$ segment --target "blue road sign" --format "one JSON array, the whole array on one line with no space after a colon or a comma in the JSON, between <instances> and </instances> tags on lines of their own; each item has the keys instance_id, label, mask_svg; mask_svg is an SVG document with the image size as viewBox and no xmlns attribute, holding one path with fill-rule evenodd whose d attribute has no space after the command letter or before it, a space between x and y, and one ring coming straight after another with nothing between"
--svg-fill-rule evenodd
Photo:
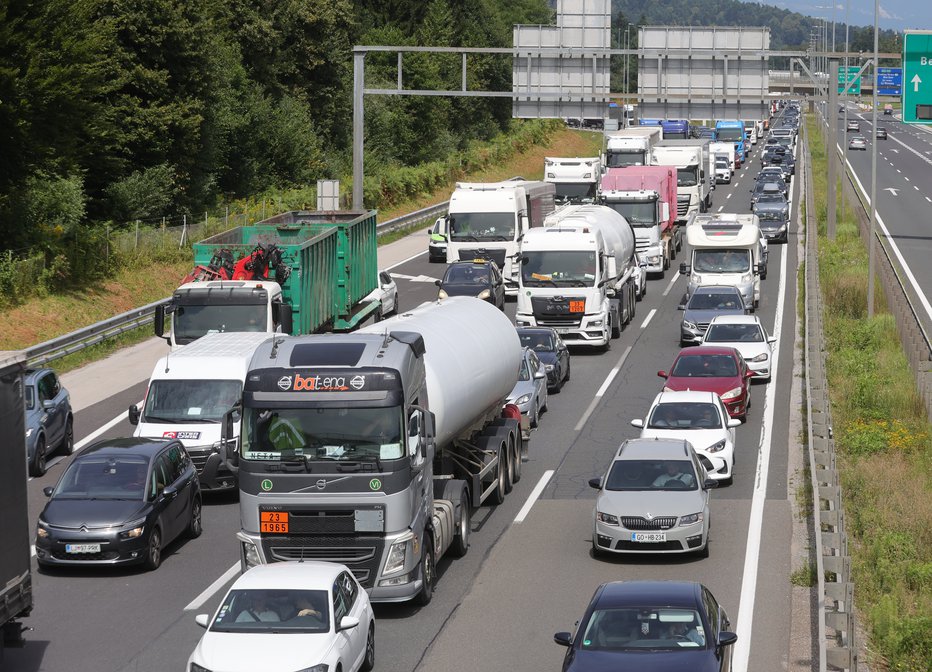
<instances>
[{"instance_id":1,"label":"blue road sign","mask_svg":"<svg viewBox=\"0 0 932 672\"><path fill-rule=\"evenodd\" d=\"M882 67L877 69L877 95L902 96L902 68L884 68Z\"/></svg>"}]
</instances>

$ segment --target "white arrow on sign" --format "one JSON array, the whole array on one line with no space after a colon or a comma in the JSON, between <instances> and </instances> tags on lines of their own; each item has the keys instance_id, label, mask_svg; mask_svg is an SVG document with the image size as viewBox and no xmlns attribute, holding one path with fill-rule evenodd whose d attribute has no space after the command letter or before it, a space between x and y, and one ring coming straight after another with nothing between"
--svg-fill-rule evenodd
<instances>
[{"instance_id":1,"label":"white arrow on sign","mask_svg":"<svg viewBox=\"0 0 932 672\"><path fill-rule=\"evenodd\" d=\"M922 81L918 74L918 73L914 75L914 77L910 80L912 84L913 82L914 88L914 92L918 92L919 85Z\"/></svg>"},{"instance_id":2,"label":"white arrow on sign","mask_svg":"<svg viewBox=\"0 0 932 672\"><path fill-rule=\"evenodd\" d=\"M891 192L894 197L898 196L897 195L898 189L894 188L887 188L884 190Z\"/></svg>"}]
</instances>

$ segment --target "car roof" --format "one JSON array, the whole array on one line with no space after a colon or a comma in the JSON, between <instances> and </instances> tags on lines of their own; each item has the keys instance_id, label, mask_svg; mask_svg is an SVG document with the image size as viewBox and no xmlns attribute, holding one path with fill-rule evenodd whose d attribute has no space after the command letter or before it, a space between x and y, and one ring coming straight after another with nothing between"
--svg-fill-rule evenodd
<instances>
[{"instance_id":1,"label":"car roof","mask_svg":"<svg viewBox=\"0 0 932 672\"><path fill-rule=\"evenodd\" d=\"M684 439L670 438L637 438L624 441L616 452L614 460L669 459L681 459L689 457L689 442Z\"/></svg>"},{"instance_id":2,"label":"car roof","mask_svg":"<svg viewBox=\"0 0 932 672\"><path fill-rule=\"evenodd\" d=\"M181 442L176 440L136 437L125 437L100 441L89 446L76 455L75 459L78 460L88 455L103 456L120 456L135 455L150 458L167 446L172 443L182 446Z\"/></svg>"},{"instance_id":3,"label":"car roof","mask_svg":"<svg viewBox=\"0 0 932 672\"><path fill-rule=\"evenodd\" d=\"M718 324L761 324L760 319L755 315L717 315L711 320L710 325L713 323Z\"/></svg>"},{"instance_id":4,"label":"car roof","mask_svg":"<svg viewBox=\"0 0 932 672\"><path fill-rule=\"evenodd\" d=\"M700 605L701 584L696 582L678 581L617 581L603 584L599 587L596 607L603 608L632 606L685 607L695 608Z\"/></svg>"},{"instance_id":5,"label":"car roof","mask_svg":"<svg viewBox=\"0 0 932 672\"><path fill-rule=\"evenodd\" d=\"M655 398L654 405L673 403L714 403L719 394L709 391L703 391L685 390L683 391L667 391L659 393Z\"/></svg>"},{"instance_id":6,"label":"car roof","mask_svg":"<svg viewBox=\"0 0 932 672\"><path fill-rule=\"evenodd\" d=\"M319 561L287 561L255 566L246 571L236 581L230 589L286 589L290 588L317 589L329 589L342 571L348 571L344 565L338 563Z\"/></svg>"}]
</instances>

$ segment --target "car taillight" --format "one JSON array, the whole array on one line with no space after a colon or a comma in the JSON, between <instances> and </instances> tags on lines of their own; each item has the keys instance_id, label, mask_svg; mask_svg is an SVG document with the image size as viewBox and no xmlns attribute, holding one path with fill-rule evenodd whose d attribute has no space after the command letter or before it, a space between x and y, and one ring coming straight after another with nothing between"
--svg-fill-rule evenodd
<instances>
[{"instance_id":1,"label":"car taillight","mask_svg":"<svg viewBox=\"0 0 932 672\"><path fill-rule=\"evenodd\" d=\"M521 414L520 410L517 405L513 404L505 404L502 411L502 417L516 420L521 421Z\"/></svg>"}]
</instances>

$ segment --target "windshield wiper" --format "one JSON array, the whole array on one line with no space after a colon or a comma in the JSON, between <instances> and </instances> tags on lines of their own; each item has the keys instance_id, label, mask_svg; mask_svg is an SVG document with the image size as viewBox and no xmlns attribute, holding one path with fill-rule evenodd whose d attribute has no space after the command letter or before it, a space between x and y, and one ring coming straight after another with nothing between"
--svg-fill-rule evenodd
<instances>
[{"instance_id":1,"label":"windshield wiper","mask_svg":"<svg viewBox=\"0 0 932 672\"><path fill-rule=\"evenodd\" d=\"M558 286L554 280L550 279L539 279L536 278L532 279L525 279L523 283L527 286L541 286L545 283L547 283L554 287Z\"/></svg>"},{"instance_id":2,"label":"windshield wiper","mask_svg":"<svg viewBox=\"0 0 932 672\"><path fill-rule=\"evenodd\" d=\"M149 422L156 422L168 424L183 424L186 420L174 418L169 418L160 416L146 415L144 417L144 421Z\"/></svg>"},{"instance_id":3,"label":"windshield wiper","mask_svg":"<svg viewBox=\"0 0 932 672\"><path fill-rule=\"evenodd\" d=\"M569 279L564 280L559 280L560 286L583 287L588 287L592 283L583 280Z\"/></svg>"},{"instance_id":4,"label":"windshield wiper","mask_svg":"<svg viewBox=\"0 0 932 672\"><path fill-rule=\"evenodd\" d=\"M459 241L462 240L467 241L478 242L478 239L474 235L470 234L453 234L451 238L455 241Z\"/></svg>"}]
</instances>

